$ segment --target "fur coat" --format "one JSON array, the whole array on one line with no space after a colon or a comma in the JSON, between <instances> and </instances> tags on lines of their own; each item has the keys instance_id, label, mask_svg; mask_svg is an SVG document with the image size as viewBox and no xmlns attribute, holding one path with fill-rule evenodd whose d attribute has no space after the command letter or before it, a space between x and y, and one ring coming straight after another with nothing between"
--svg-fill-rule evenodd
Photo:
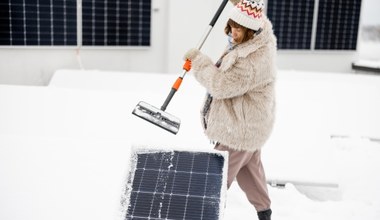
<instances>
[{"instance_id":1,"label":"fur coat","mask_svg":"<svg viewBox=\"0 0 380 220\"><path fill-rule=\"evenodd\" d=\"M276 71L275 60L277 48L276 47L276 39L273 33L272 26L269 20L264 15L263 20L263 30L251 40L238 45L224 57L220 67L216 67L211 59L207 56L198 51L192 60L192 70L196 79L212 95L213 99L206 116L207 127L204 132L210 139L235 150L242 151L249 151L253 152L261 148L270 136L273 127L275 115L275 85Z\"/></svg>"}]
</instances>

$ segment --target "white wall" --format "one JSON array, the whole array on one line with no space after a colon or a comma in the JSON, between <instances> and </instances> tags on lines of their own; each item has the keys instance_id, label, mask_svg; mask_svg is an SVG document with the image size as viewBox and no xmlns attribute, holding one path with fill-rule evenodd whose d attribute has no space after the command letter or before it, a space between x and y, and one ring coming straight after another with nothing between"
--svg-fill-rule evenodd
<instances>
[{"instance_id":1,"label":"white wall","mask_svg":"<svg viewBox=\"0 0 380 220\"><path fill-rule=\"evenodd\" d=\"M380 16L379 12L380 8L380 1L378 0L362 0L362 6L364 11L361 15L363 25L380 25Z\"/></svg>"},{"instance_id":2,"label":"white wall","mask_svg":"<svg viewBox=\"0 0 380 220\"><path fill-rule=\"evenodd\" d=\"M152 12L151 46L147 48L90 48L82 47L79 52L81 61L84 69L92 69L117 71L177 73L182 71L182 67L183 63L182 59L183 55L187 50L197 45L217 9L222 1L218 0L192 0L191 2L183 0L152 0ZM60 48L2 47L0 50L0 84L47 85L53 74L57 69L80 69L82 65L78 62L77 47L65 48ZM225 38L223 34L223 30L226 19L226 14L224 13L203 47L205 52L213 58L217 59L225 44ZM228 7L232 7L229 3Z\"/></svg>"},{"instance_id":3,"label":"white wall","mask_svg":"<svg viewBox=\"0 0 380 220\"><path fill-rule=\"evenodd\" d=\"M183 58L184 53L189 49L197 46L214 14L220 5L221 0L164 0L152 0L153 6L152 20L151 47L143 49L129 48L105 49L81 48L80 55L84 68L110 71L141 72L158 72L178 74L182 72ZM54 72L58 69L80 69L77 57L77 47L66 49L46 49L16 48L0 49L0 84L46 85ZM286 70L297 70L347 72L351 72L351 62L358 60L358 54L354 52L346 52L278 51L278 68ZM227 18L228 11L233 6L229 2L201 50L216 61L219 57L227 42L223 31Z\"/></svg>"},{"instance_id":4,"label":"white wall","mask_svg":"<svg viewBox=\"0 0 380 220\"><path fill-rule=\"evenodd\" d=\"M168 58L169 56L168 71L171 72L181 72L183 63L183 56L188 49L196 47L203 36L210 22L222 1L220 0L193 0L189 1L183 0L170 0L169 31L169 51ZM233 6L229 2L210 34L202 48L201 51L208 55L215 61L218 59L226 45L227 40L224 34L224 27L227 20L228 11Z\"/></svg>"},{"instance_id":5,"label":"white wall","mask_svg":"<svg viewBox=\"0 0 380 220\"><path fill-rule=\"evenodd\" d=\"M125 71L156 72L166 72L167 54L167 32L168 1L156 0L152 0L152 12L151 46L145 49L127 48L89 48L82 47L79 54L84 68L89 69ZM80 67L77 57L77 47L64 48L12 47L13 48L2 47L0 50L0 84L46 85L49 81L53 73L58 69L79 69Z\"/></svg>"},{"instance_id":6,"label":"white wall","mask_svg":"<svg viewBox=\"0 0 380 220\"><path fill-rule=\"evenodd\" d=\"M277 60L277 65L279 69L286 70L298 70L307 71L330 72L342 72L347 73L352 72L351 63L358 59L358 54L354 51L347 52L339 51L327 51L323 52L315 51L283 51L279 50Z\"/></svg>"},{"instance_id":7,"label":"white wall","mask_svg":"<svg viewBox=\"0 0 380 220\"><path fill-rule=\"evenodd\" d=\"M364 26L379 26L380 24L380 12L379 14L380 6L380 1L378 0L363 0L362 7L361 20L361 24ZM359 58L365 60L380 61L380 42L378 41L361 41L363 40L359 41L358 50Z\"/></svg>"},{"instance_id":8,"label":"white wall","mask_svg":"<svg viewBox=\"0 0 380 220\"><path fill-rule=\"evenodd\" d=\"M180 72L183 63L182 58L185 52L190 48L195 47L198 43L214 13L220 4L221 0L192 0L190 4L184 0L170 1L169 34L169 55L168 72ZM277 60L278 69L291 70L323 71L336 72L351 72L351 63L358 59L358 53L354 51L299 51L279 50ZM228 11L233 6L229 3L217 23L202 49L202 51L216 61L221 54L227 42L226 38L223 31L227 19ZM186 5L186 10L181 9Z\"/></svg>"}]
</instances>

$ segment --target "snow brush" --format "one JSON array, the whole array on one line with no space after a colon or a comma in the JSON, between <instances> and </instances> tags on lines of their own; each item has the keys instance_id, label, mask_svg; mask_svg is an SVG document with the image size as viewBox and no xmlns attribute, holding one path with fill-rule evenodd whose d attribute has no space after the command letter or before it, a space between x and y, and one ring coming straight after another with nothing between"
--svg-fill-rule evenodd
<instances>
[{"instance_id":1,"label":"snow brush","mask_svg":"<svg viewBox=\"0 0 380 220\"><path fill-rule=\"evenodd\" d=\"M178 77L171 89L171 90L161 108L159 109L145 102L141 101L137 104L132 113L133 114L147 121L168 131L176 135L179 130L181 121L180 119L166 112L165 111L167 107L174 95L178 90L181 84L183 79L188 71L189 71L191 67L191 63L188 59L183 66L183 71L182 76ZM209 25L197 47L199 51L209 35L220 15L224 9L226 5L229 0L223 0L216 13L212 19Z\"/></svg>"}]
</instances>

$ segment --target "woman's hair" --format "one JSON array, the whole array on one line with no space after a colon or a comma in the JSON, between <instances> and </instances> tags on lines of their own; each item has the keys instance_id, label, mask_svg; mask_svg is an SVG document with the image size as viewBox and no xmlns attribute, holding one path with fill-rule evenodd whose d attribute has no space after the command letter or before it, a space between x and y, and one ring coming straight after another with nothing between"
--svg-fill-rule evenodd
<instances>
[{"instance_id":1,"label":"woman's hair","mask_svg":"<svg viewBox=\"0 0 380 220\"><path fill-rule=\"evenodd\" d=\"M251 39L253 39L254 35L256 32L256 31L249 29L237 23L231 19L229 19L224 30L224 31L228 36L231 32L232 27L235 28L241 28L244 32L244 36L242 42L242 43L247 41Z\"/></svg>"}]
</instances>

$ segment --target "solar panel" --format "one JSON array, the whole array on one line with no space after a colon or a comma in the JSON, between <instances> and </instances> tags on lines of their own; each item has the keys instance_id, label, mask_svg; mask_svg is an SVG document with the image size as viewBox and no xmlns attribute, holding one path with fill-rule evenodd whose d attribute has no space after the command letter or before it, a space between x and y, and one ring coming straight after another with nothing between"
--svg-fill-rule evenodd
<instances>
[{"instance_id":1,"label":"solar panel","mask_svg":"<svg viewBox=\"0 0 380 220\"><path fill-rule=\"evenodd\" d=\"M86 46L150 46L150 33L151 11L151 0L141 0L137 1L129 0L82 0L82 16L83 20L82 27L82 44Z\"/></svg>"},{"instance_id":2,"label":"solar panel","mask_svg":"<svg viewBox=\"0 0 380 220\"><path fill-rule=\"evenodd\" d=\"M277 38L277 44L279 49L311 49L311 44L313 21L314 8L315 0L305 0L301 1L297 0L271 0L268 1L267 14L273 25L274 33Z\"/></svg>"},{"instance_id":3,"label":"solar panel","mask_svg":"<svg viewBox=\"0 0 380 220\"><path fill-rule=\"evenodd\" d=\"M77 25L76 0L7 0L0 2L0 45L20 45L25 46L29 45L34 46L52 46L77 45Z\"/></svg>"},{"instance_id":4,"label":"solar panel","mask_svg":"<svg viewBox=\"0 0 380 220\"><path fill-rule=\"evenodd\" d=\"M222 198L226 189L226 182L225 155L217 153L177 151L151 152L137 151L133 154L134 162L132 166L131 174L127 184L126 197L126 210L125 219L202 219L209 220L220 219L224 202Z\"/></svg>"},{"instance_id":5,"label":"solar panel","mask_svg":"<svg viewBox=\"0 0 380 220\"><path fill-rule=\"evenodd\" d=\"M356 48L358 38L359 22L361 6L361 1L357 0L319 0L318 19L317 31L316 44L315 49L328 50L355 50Z\"/></svg>"}]
</instances>

